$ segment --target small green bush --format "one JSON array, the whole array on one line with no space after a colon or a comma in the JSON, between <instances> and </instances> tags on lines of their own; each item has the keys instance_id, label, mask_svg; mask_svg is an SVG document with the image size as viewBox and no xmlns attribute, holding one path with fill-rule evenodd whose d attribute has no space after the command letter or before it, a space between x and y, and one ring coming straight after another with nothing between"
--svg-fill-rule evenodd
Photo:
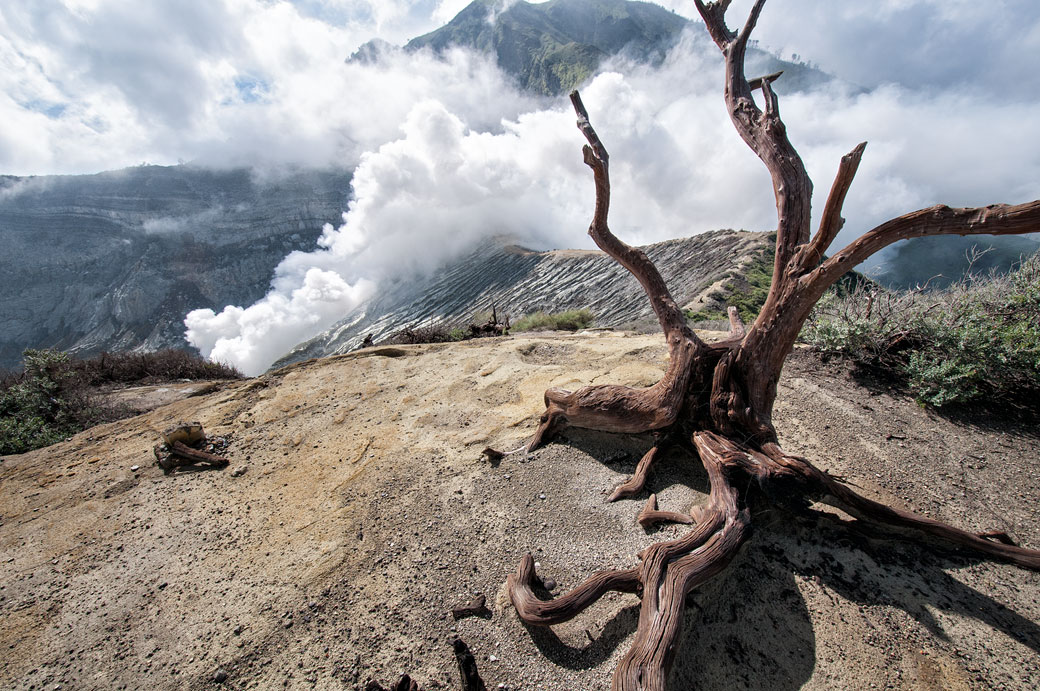
<instances>
[{"instance_id":1,"label":"small green bush","mask_svg":"<svg viewBox=\"0 0 1040 691\"><path fill-rule=\"evenodd\" d=\"M197 355L172 349L150 353L106 353L90 359L77 359L62 351L29 349L24 351L22 373L7 373L0 380L0 454L22 453L55 443L93 425L122 418L129 414L127 409L105 404L97 393L99 387L121 384L135 384L182 379L199 380L242 377L234 368L206 361Z\"/></svg>"},{"instance_id":2,"label":"small green bush","mask_svg":"<svg viewBox=\"0 0 1040 691\"><path fill-rule=\"evenodd\" d=\"M511 327L510 332L561 330L566 331L576 331L591 326L594 320L594 315L589 309L580 309L554 313L548 313L541 311L526 315L517 320Z\"/></svg>"},{"instance_id":3,"label":"small green bush","mask_svg":"<svg viewBox=\"0 0 1040 691\"><path fill-rule=\"evenodd\" d=\"M996 401L1034 406L1040 398L1040 257L1034 256L1006 275L970 276L943 290L884 291L875 285L863 284L842 295L830 294L820 301L803 329L802 338L820 352L839 354L904 381L920 402L936 406L971 402Z\"/></svg>"},{"instance_id":4,"label":"small green bush","mask_svg":"<svg viewBox=\"0 0 1040 691\"><path fill-rule=\"evenodd\" d=\"M402 344L406 345L413 344L440 343L461 340L455 337L457 329L449 329L441 324L432 326L423 326L412 328L407 328L393 334L386 342L390 344Z\"/></svg>"}]
</instances>

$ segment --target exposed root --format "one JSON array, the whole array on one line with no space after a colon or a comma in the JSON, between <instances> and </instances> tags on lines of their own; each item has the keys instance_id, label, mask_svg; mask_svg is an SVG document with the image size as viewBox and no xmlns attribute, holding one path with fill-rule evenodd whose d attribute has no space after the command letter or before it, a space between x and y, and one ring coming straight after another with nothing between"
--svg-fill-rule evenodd
<instances>
[{"instance_id":1,"label":"exposed root","mask_svg":"<svg viewBox=\"0 0 1040 691\"><path fill-rule=\"evenodd\" d=\"M643 490L651 466L661 452L662 447L656 443L651 449L646 452L639 462L632 477L624 483L616 488L608 498L607 502L613 502L619 499L630 497L639 493Z\"/></svg>"},{"instance_id":2,"label":"exposed root","mask_svg":"<svg viewBox=\"0 0 1040 691\"><path fill-rule=\"evenodd\" d=\"M694 442L712 484L704 520L691 532L679 539L653 545L643 553L639 579L643 586L642 606L635 640L615 671L612 687L613 691L634 691L646 689L663 689L678 645L683 612L687 594L726 568L751 533L750 514L741 504L739 494L727 479L726 459L730 456L730 441L708 433L694 434Z\"/></svg>"},{"instance_id":3,"label":"exposed root","mask_svg":"<svg viewBox=\"0 0 1040 691\"><path fill-rule=\"evenodd\" d=\"M657 498L656 494L651 494L646 504L637 517L638 523L645 528L649 528L659 523L666 522L685 524L693 523L691 516L683 513L658 510Z\"/></svg>"},{"instance_id":4,"label":"exposed root","mask_svg":"<svg viewBox=\"0 0 1040 691\"><path fill-rule=\"evenodd\" d=\"M863 496L835 477L817 468L804 458L787 454L775 444L769 444L759 453L752 452L760 461L760 484L783 483L787 491L799 490L797 499L805 500L814 499L843 511L867 524L878 524L908 533L911 540L914 533L922 533L957 547L1035 571L1040 571L1040 551L1017 546L1006 533L995 531L973 533L924 516L886 505Z\"/></svg>"},{"instance_id":5,"label":"exposed root","mask_svg":"<svg viewBox=\"0 0 1040 691\"><path fill-rule=\"evenodd\" d=\"M567 594L554 600L546 601L539 599L532 590L537 580L533 557L528 553L522 559L516 573L508 576L507 587L510 598L521 620L530 625L548 626L566 622L578 615L608 591L638 593L640 585L638 569L599 571Z\"/></svg>"},{"instance_id":6,"label":"exposed root","mask_svg":"<svg viewBox=\"0 0 1040 691\"><path fill-rule=\"evenodd\" d=\"M827 492L821 501L842 510L858 519L896 528L918 531L966 550L1035 571L1040 571L1040 551L1016 546L1006 534L996 531L975 534L942 522L883 504L862 496L845 485L822 473L821 480Z\"/></svg>"}]
</instances>

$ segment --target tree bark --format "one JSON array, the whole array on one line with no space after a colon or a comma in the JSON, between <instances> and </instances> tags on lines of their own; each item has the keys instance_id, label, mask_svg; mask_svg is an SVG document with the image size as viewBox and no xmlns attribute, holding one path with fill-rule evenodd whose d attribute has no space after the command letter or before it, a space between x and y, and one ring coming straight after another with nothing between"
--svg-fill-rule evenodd
<instances>
[{"instance_id":1,"label":"tree bark","mask_svg":"<svg viewBox=\"0 0 1040 691\"><path fill-rule=\"evenodd\" d=\"M878 250L900 239L930 235L979 233L1010 234L1040 231L1040 201L966 209L938 206L909 213L875 227L829 258L824 257L843 225L842 208L866 147L863 142L841 159L815 235L810 236L812 184L780 118L778 98L771 86L781 73L748 80L743 70L746 47L766 0L756 0L740 32L731 31L724 20L730 1L694 2L726 63L724 98L735 129L770 171L777 211L776 252L771 289L759 316L747 327L732 310L730 338L710 345L693 333L655 266L642 251L615 238L607 223L610 202L609 157L577 92L570 95L585 141L583 160L593 171L596 199L589 233L597 245L634 275L648 296L669 347L670 364L661 381L642 390L612 385L589 386L574 392L551 388L545 392L546 410L527 450L540 447L565 425L607 432L654 432L658 440L640 461L633 476L610 495L612 501L641 494L650 468L668 443L687 441L706 470L712 487L706 504L691 511L695 527L683 537L655 544L641 552L639 565L630 569L598 572L568 594L551 601L539 600L532 587L538 580L530 554L507 580L508 592L520 618L530 625L549 626L572 619L608 591L635 593L641 598L640 618L632 645L614 672L614 691L663 691L678 645L686 594L725 570L752 532L752 515L746 503L749 494L757 494L779 507L799 512L815 501L833 505L865 523L903 532L913 540L927 537L968 552L1040 571L1040 551L1017 546L995 533L977 535L922 516L886 506L861 495L806 460L783 452L771 420L781 369L815 303L843 274ZM688 515L659 510L652 494L640 516L645 526L660 520L689 521ZM763 107L756 105L752 90L760 90Z\"/></svg>"}]
</instances>

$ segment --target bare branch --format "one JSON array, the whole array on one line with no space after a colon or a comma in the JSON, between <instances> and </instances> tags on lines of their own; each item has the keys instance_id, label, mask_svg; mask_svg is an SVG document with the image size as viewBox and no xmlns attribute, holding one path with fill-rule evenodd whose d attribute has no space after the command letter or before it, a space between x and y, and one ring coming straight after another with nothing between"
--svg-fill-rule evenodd
<instances>
[{"instance_id":1,"label":"bare branch","mask_svg":"<svg viewBox=\"0 0 1040 691\"><path fill-rule=\"evenodd\" d=\"M772 294L783 288L787 267L797 248L809 240L810 230L812 185L803 163L786 135L786 128L779 115L778 100L771 88L774 74L748 82L743 71L747 43L765 4L765 0L756 0L740 33L734 37L726 27L724 19L725 8L715 4L697 3L698 8L713 38L725 57L726 67L725 97L728 113L739 135L763 162L771 176L777 208L777 237ZM758 108L752 97L752 86L763 89L764 111Z\"/></svg>"},{"instance_id":2,"label":"bare branch","mask_svg":"<svg viewBox=\"0 0 1040 691\"><path fill-rule=\"evenodd\" d=\"M750 89L753 90L760 88L762 88L763 84L770 84L778 79L783 74L783 70L767 75L749 80L748 83Z\"/></svg>"},{"instance_id":3,"label":"bare branch","mask_svg":"<svg viewBox=\"0 0 1040 691\"><path fill-rule=\"evenodd\" d=\"M982 234L995 235L1021 234L1040 231L1040 200L1016 205L999 204L975 208L955 208L939 205L909 213L886 222L867 232L803 278L804 284L811 287L811 295L819 295L848 271L885 247L899 240L925 236Z\"/></svg>"},{"instance_id":4,"label":"bare branch","mask_svg":"<svg viewBox=\"0 0 1040 691\"><path fill-rule=\"evenodd\" d=\"M772 120L780 126L782 126L782 122L780 121L778 99L771 86L772 80L764 80L760 83L760 87L763 93L763 97L764 103L763 108L766 117Z\"/></svg>"},{"instance_id":5,"label":"bare branch","mask_svg":"<svg viewBox=\"0 0 1040 691\"><path fill-rule=\"evenodd\" d=\"M596 192L594 217L588 232L598 246L626 268L639 282L645 291L660 322L671 349L675 349L681 341L693 342L700 349L704 343L687 327L684 315L672 296L658 270L642 250L628 245L612 234L607 223L610 194L609 171L609 156L605 147L589 121L588 114L577 91L573 91L570 96L574 108L578 116L577 126L590 144L583 149L585 162L593 169Z\"/></svg>"},{"instance_id":6,"label":"bare branch","mask_svg":"<svg viewBox=\"0 0 1040 691\"><path fill-rule=\"evenodd\" d=\"M735 39L735 34L728 29L725 23L725 15L731 0L720 0L706 4L701 0L695 0L696 6L703 19L712 38L721 50L725 51L730 42Z\"/></svg>"},{"instance_id":7,"label":"bare branch","mask_svg":"<svg viewBox=\"0 0 1040 691\"><path fill-rule=\"evenodd\" d=\"M822 260L825 253L844 224L845 220L841 215L844 202L857 171L867 143L863 141L841 159L837 173L828 196L817 233L809 244L803 247L799 263L803 271L813 268Z\"/></svg>"},{"instance_id":8,"label":"bare branch","mask_svg":"<svg viewBox=\"0 0 1040 691\"><path fill-rule=\"evenodd\" d=\"M752 32L757 24L758 19L764 6L766 0L757 0L749 14L744 26L738 35L736 41L741 45L740 50L744 50Z\"/></svg>"},{"instance_id":9,"label":"bare branch","mask_svg":"<svg viewBox=\"0 0 1040 691\"><path fill-rule=\"evenodd\" d=\"M744 323L739 314L739 312L735 306L728 306L727 311L730 324L730 333L735 338L743 338L746 333L746 328Z\"/></svg>"}]
</instances>

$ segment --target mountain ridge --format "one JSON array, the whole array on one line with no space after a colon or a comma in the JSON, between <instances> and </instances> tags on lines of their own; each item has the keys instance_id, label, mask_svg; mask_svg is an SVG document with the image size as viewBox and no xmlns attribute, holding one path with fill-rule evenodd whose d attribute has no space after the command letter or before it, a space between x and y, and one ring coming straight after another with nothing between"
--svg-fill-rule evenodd
<instances>
[{"instance_id":1,"label":"mountain ridge","mask_svg":"<svg viewBox=\"0 0 1040 691\"><path fill-rule=\"evenodd\" d=\"M499 66L514 78L522 89L554 97L574 89L594 74L607 57L620 56L651 65L660 64L693 22L653 3L634 0L550 0L544 3L512 2L503 10L501 0L475 0L444 26L405 43L404 50L413 51L427 48L439 53L451 46L461 46L495 55ZM831 79L828 75L806 64L786 61L753 46L748 51L749 69L765 74L783 70L786 76L776 84L779 92L802 90ZM379 45L365 45L355 54L360 59L370 59L380 51ZM701 31L692 32L692 40L705 43L709 40Z\"/></svg>"},{"instance_id":2,"label":"mountain ridge","mask_svg":"<svg viewBox=\"0 0 1040 691\"><path fill-rule=\"evenodd\" d=\"M261 180L245 169L218 171L187 166L144 166L89 175L20 177L6 176L0 183L0 234L6 251L0 255L0 302L4 307L0 329L0 366L16 366L25 347L51 347L86 355L106 350L185 348L183 317L191 309L209 307L218 310L229 304L250 304L264 296L275 267L290 251L312 249L324 223L335 222L348 202L350 173L339 171L298 171L277 179Z\"/></svg>"},{"instance_id":3,"label":"mountain ridge","mask_svg":"<svg viewBox=\"0 0 1040 691\"><path fill-rule=\"evenodd\" d=\"M476 314L496 309L500 317L509 315L514 318L536 311L554 312L586 308L596 315L595 325L615 327L639 322L656 324L650 304L634 276L607 255L599 250L554 250L539 253L513 244L507 239L499 238L483 242L469 253L423 278L414 276L382 287L379 295L355 309L335 325L292 349L272 365L272 369L303 360L345 353L360 347L367 335L378 343L400 330L433 323L454 326L467 324ZM707 302L706 293L768 248L769 232L719 230L649 245L643 248L654 261L680 306L697 309Z\"/></svg>"}]
</instances>

